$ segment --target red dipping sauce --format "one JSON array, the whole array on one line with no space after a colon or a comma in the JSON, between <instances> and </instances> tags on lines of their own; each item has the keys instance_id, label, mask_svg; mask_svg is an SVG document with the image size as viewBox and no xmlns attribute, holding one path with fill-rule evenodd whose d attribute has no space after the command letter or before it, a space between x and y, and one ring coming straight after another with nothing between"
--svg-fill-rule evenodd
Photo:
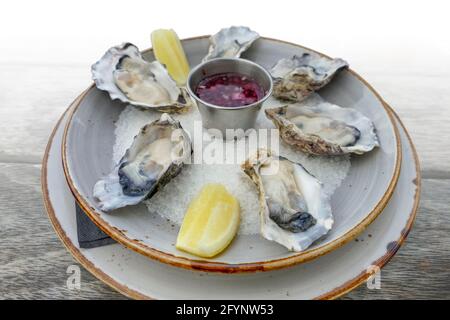
<instances>
[{"instance_id":1,"label":"red dipping sauce","mask_svg":"<svg viewBox=\"0 0 450 320\"><path fill-rule=\"evenodd\" d=\"M211 104L224 107L239 107L252 104L260 100L264 97L265 93L261 87L256 81L249 77L238 73L221 73L215 75L209 76L200 81L195 91L196 95L202 100Z\"/></svg>"}]
</instances>

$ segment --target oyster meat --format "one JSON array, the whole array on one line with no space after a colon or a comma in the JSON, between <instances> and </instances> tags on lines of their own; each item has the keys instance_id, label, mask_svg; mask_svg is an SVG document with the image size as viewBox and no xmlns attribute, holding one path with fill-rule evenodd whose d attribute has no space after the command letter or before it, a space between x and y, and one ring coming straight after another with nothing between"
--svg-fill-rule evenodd
<instances>
[{"instance_id":1,"label":"oyster meat","mask_svg":"<svg viewBox=\"0 0 450 320\"><path fill-rule=\"evenodd\" d=\"M191 144L189 136L182 128L179 122L165 113L157 120L144 126L135 137L130 147L111 173L96 183L94 187L93 194L99 204L100 209L107 212L121 207L137 204L150 197L160 188L166 184L181 171L184 163L190 160L191 154Z\"/></svg>"},{"instance_id":2,"label":"oyster meat","mask_svg":"<svg viewBox=\"0 0 450 320\"><path fill-rule=\"evenodd\" d=\"M178 87L174 80L170 77L167 71L163 65L157 61L148 62L143 59L137 47L130 43L125 43L108 50L101 59L91 67L92 77L97 87L101 90L107 91L112 99L118 99L126 103L143 108L155 110L163 112L181 112L186 110L192 103L187 91L183 88Z\"/></svg>"},{"instance_id":3,"label":"oyster meat","mask_svg":"<svg viewBox=\"0 0 450 320\"><path fill-rule=\"evenodd\" d=\"M379 145L378 138L376 134L374 126L371 120L355 109L341 107L330 103L323 100L319 95L316 94L302 103L297 103L276 108L270 108L265 110L266 115L276 126L279 130L281 139L293 148L310 154L319 155L341 155L350 153L361 154L368 152Z\"/></svg>"},{"instance_id":4,"label":"oyster meat","mask_svg":"<svg viewBox=\"0 0 450 320\"><path fill-rule=\"evenodd\" d=\"M324 192L323 184L306 170L301 164L293 162L283 157L276 156L266 149L258 149L255 155L251 156L242 166L243 171L247 174L256 185L259 196L261 233L266 239L277 242L292 251L302 251L309 247L312 243L328 233L334 222L328 197Z\"/></svg>"},{"instance_id":5,"label":"oyster meat","mask_svg":"<svg viewBox=\"0 0 450 320\"><path fill-rule=\"evenodd\" d=\"M250 47L253 42L259 38L259 34L247 27L239 26L234 26L222 29L217 33L210 38L210 45L208 54L203 58L203 62L209 60L216 58L237 58L246 50Z\"/></svg>"},{"instance_id":6,"label":"oyster meat","mask_svg":"<svg viewBox=\"0 0 450 320\"><path fill-rule=\"evenodd\" d=\"M328 84L337 72L349 66L347 62L341 59L330 59L315 53L310 53L304 52L303 54L279 60L272 68L270 72L273 78L273 96L280 99L296 102L300 102L316 91Z\"/></svg>"}]
</instances>

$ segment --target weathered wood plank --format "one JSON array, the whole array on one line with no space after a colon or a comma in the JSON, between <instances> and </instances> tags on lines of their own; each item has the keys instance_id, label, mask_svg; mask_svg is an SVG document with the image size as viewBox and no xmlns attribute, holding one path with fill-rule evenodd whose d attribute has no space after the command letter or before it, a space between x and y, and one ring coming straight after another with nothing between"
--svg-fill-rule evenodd
<instances>
[{"instance_id":1,"label":"weathered wood plank","mask_svg":"<svg viewBox=\"0 0 450 320\"><path fill-rule=\"evenodd\" d=\"M58 238L51 225L44 209L40 189L40 166L25 164L0 164L0 206L1 210L0 219L0 299L122 299L122 296L99 281L88 272L82 268L81 278L82 282L81 290L70 291L66 286L67 276L66 272L68 267L77 263L67 251Z\"/></svg>"},{"instance_id":2,"label":"weathered wood plank","mask_svg":"<svg viewBox=\"0 0 450 320\"><path fill-rule=\"evenodd\" d=\"M423 74L404 75L386 74L380 75L375 73L367 75L367 79L399 115L412 137L419 155L424 178L450 178L450 143L448 139L450 135L450 97L448 93L450 77L450 73L445 76L430 76Z\"/></svg>"},{"instance_id":3,"label":"weathered wood plank","mask_svg":"<svg viewBox=\"0 0 450 320\"><path fill-rule=\"evenodd\" d=\"M60 116L76 96L80 93L91 83L89 67L48 65L7 65L1 64L0 69L0 126L2 131L0 137L0 162L33 163L40 163L49 135Z\"/></svg>"},{"instance_id":4,"label":"weathered wood plank","mask_svg":"<svg viewBox=\"0 0 450 320\"><path fill-rule=\"evenodd\" d=\"M422 184L422 196L417 218L414 226L407 239L405 244L381 272L381 290L369 290L365 284L347 295L345 299L450 299L450 215L448 215L450 194L450 180L423 179Z\"/></svg>"},{"instance_id":5,"label":"weathered wood plank","mask_svg":"<svg viewBox=\"0 0 450 320\"><path fill-rule=\"evenodd\" d=\"M66 288L67 275L66 270L69 265L77 264L58 239L51 226L42 203L40 188L40 166L28 164L0 164L0 208L2 208L0 218L0 298L51 299L119 299L123 297L96 279L87 271L82 268L82 285L80 291L72 291ZM392 299L396 298L443 299L450 299L450 257L448 250L450 243L450 217L448 213L450 194L450 180L424 179L422 199L416 223L405 244L394 258L382 271L382 290L368 290L364 285L347 295L344 299Z\"/></svg>"}]
</instances>

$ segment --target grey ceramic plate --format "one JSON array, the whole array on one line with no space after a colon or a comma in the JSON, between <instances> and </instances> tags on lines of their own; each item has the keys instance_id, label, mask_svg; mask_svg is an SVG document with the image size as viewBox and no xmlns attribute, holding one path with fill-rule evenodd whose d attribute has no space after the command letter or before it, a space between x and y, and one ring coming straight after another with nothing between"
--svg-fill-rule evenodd
<instances>
[{"instance_id":1,"label":"grey ceramic plate","mask_svg":"<svg viewBox=\"0 0 450 320\"><path fill-rule=\"evenodd\" d=\"M154 261L125 248L119 244L90 249L82 249L78 246L74 200L63 174L60 147L62 142L63 128L67 120L67 115L56 129L49 141L42 167L42 186L45 205L50 219L59 237L74 257L88 270L98 278L123 294L133 298L180 299L306 299L319 298L324 299L335 298L349 291L365 281L377 268L385 265L398 249L412 227L419 201L420 189L420 174L417 156L405 130L401 129L403 155L402 168L398 184L392 198L377 220L358 236L358 241L353 241L325 256L308 263L269 273L256 273L237 276L192 272L169 266ZM383 288L383 272L381 272L381 284Z\"/></svg>"},{"instance_id":2,"label":"grey ceramic plate","mask_svg":"<svg viewBox=\"0 0 450 320\"><path fill-rule=\"evenodd\" d=\"M201 260L193 256L176 250L174 246L178 230L171 227L170 223L157 215L150 215L144 206L127 207L111 214L101 212L92 196L93 187L96 181L112 169L112 148L114 144L114 123L125 106L121 102L110 100L107 94L92 87L88 89L80 100L74 107L69 117L62 146L64 169L69 186L81 206L98 226L115 239L133 250L160 261L185 268L208 271L229 272L263 271L277 269L313 259L337 248L353 238L367 227L383 209L392 195L400 173L401 146L397 131L392 118L382 100L366 82L350 69L341 73L327 86L319 92L324 98L336 104L357 109L367 116L374 122L380 141L380 148L366 155L352 157L352 166L347 177L333 195L331 202L336 224L326 238L310 247L307 251L299 253L290 252L277 244L265 240L258 236L238 236L226 252L213 259ZM278 59L296 54L306 49L297 45L271 39L259 39L243 57L269 68ZM191 65L197 65L208 50L208 37L183 40L183 45ZM153 60L152 52L148 49L144 56L149 60Z\"/></svg>"}]
</instances>

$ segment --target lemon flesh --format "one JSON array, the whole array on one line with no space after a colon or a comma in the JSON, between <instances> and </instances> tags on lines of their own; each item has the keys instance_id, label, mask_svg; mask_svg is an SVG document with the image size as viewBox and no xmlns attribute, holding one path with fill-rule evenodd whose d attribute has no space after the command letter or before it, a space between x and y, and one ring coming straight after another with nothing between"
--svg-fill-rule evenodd
<instances>
[{"instance_id":1,"label":"lemon flesh","mask_svg":"<svg viewBox=\"0 0 450 320\"><path fill-rule=\"evenodd\" d=\"M190 68L186 56L179 39L174 30L170 29L159 29L151 32L151 40L154 53L155 56L158 61L165 66L170 76L174 79L177 84L181 86L185 85Z\"/></svg>"},{"instance_id":2,"label":"lemon flesh","mask_svg":"<svg viewBox=\"0 0 450 320\"><path fill-rule=\"evenodd\" d=\"M201 257L210 258L220 253L231 243L237 232L240 220L240 209L238 200L228 192L224 186L220 184L209 184L204 186L197 197L192 200L186 213L176 243L176 248Z\"/></svg>"}]
</instances>

